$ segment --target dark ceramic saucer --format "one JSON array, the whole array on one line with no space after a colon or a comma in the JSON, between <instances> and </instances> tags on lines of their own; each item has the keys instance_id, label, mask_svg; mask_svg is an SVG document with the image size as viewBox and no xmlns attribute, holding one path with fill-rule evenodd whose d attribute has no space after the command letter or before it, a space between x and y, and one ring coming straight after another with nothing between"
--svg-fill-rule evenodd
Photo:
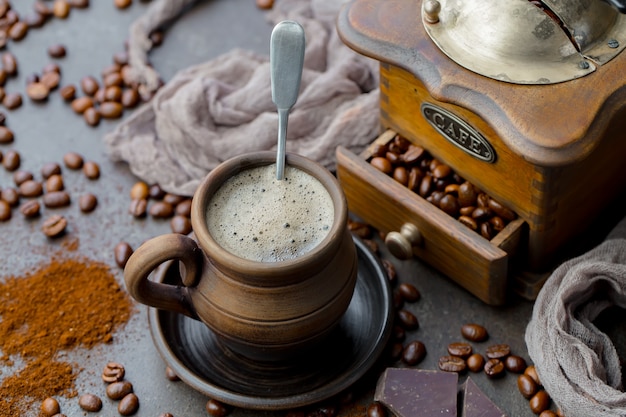
<instances>
[{"instance_id":1,"label":"dark ceramic saucer","mask_svg":"<svg viewBox=\"0 0 626 417\"><path fill-rule=\"evenodd\" d=\"M282 367L272 364L256 363L236 355L224 348L215 335L201 322L176 313L149 308L150 329L157 349L165 361L186 384L211 398L236 407L263 410L277 410L295 408L322 401L340 393L351 386L368 371L381 355L390 336L393 318L392 297L386 273L379 261L359 239L355 237L359 266L358 277L353 299L339 325L330 336L327 343L302 360ZM180 279L172 262L155 271L153 279L160 282L174 283Z\"/></svg>"}]
</instances>

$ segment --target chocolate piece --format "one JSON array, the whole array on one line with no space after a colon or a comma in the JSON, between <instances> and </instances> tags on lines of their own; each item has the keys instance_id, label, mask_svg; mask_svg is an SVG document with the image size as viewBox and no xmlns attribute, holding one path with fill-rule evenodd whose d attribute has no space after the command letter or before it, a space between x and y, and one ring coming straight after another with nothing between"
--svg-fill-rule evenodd
<instances>
[{"instance_id":1,"label":"chocolate piece","mask_svg":"<svg viewBox=\"0 0 626 417\"><path fill-rule=\"evenodd\" d=\"M434 416L443 417L449 416L453 417L457 416L457 389L458 375L454 373L432 370L425 370L405 368L387 368L378 380L374 400L383 404L398 417L430 417Z\"/></svg>"},{"instance_id":2,"label":"chocolate piece","mask_svg":"<svg viewBox=\"0 0 626 417\"><path fill-rule=\"evenodd\" d=\"M464 403L461 417L507 417L505 413L500 410L479 388L469 376L464 384L463 393L463 399Z\"/></svg>"}]
</instances>

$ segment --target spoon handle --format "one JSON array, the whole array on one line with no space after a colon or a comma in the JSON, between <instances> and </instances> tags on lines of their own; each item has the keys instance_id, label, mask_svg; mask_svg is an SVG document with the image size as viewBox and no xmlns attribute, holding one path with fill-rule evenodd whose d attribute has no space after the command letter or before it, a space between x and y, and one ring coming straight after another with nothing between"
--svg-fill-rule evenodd
<instances>
[{"instance_id":1,"label":"spoon handle","mask_svg":"<svg viewBox=\"0 0 626 417\"><path fill-rule=\"evenodd\" d=\"M274 28L271 35L270 52L271 85L272 99L277 107L279 119L277 157L277 179L282 180L284 176L287 125L289 112L297 99L299 91L304 59L305 41L304 30L297 22L286 20L277 24Z\"/></svg>"}]
</instances>

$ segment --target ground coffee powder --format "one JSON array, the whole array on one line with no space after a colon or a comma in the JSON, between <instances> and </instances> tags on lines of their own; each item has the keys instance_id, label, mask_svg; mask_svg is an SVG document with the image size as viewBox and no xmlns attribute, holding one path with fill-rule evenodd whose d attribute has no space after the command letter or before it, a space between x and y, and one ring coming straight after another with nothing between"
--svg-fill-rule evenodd
<instances>
[{"instance_id":1,"label":"ground coffee powder","mask_svg":"<svg viewBox=\"0 0 626 417\"><path fill-rule=\"evenodd\" d=\"M20 276L0 277L0 360L6 375L0 374L0 417L24 415L24 411L47 397L54 396L76 396L75 379L79 371L79 366L62 360L59 354L78 348L91 348L99 344L112 342L114 332L128 321L133 311L132 301L118 283L107 265L86 259L68 259L53 257L50 262Z\"/></svg>"}]
</instances>

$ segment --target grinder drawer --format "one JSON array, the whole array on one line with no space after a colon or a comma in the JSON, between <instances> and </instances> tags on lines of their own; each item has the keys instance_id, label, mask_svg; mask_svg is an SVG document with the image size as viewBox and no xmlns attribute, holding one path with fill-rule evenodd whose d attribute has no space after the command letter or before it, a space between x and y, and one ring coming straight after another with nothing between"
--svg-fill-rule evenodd
<instances>
[{"instance_id":1,"label":"grinder drawer","mask_svg":"<svg viewBox=\"0 0 626 417\"><path fill-rule=\"evenodd\" d=\"M505 303L510 259L517 251L520 241L524 236L525 222L520 218L513 220L489 240L460 222L396 180L371 165L368 161L376 147L391 141L397 135L392 131L387 131L374 141L371 146L358 156L342 147L337 147L337 175L346 196L350 211L368 223L387 234L385 241L391 252L401 258L414 255L445 274L487 304L500 305Z\"/></svg>"}]
</instances>

